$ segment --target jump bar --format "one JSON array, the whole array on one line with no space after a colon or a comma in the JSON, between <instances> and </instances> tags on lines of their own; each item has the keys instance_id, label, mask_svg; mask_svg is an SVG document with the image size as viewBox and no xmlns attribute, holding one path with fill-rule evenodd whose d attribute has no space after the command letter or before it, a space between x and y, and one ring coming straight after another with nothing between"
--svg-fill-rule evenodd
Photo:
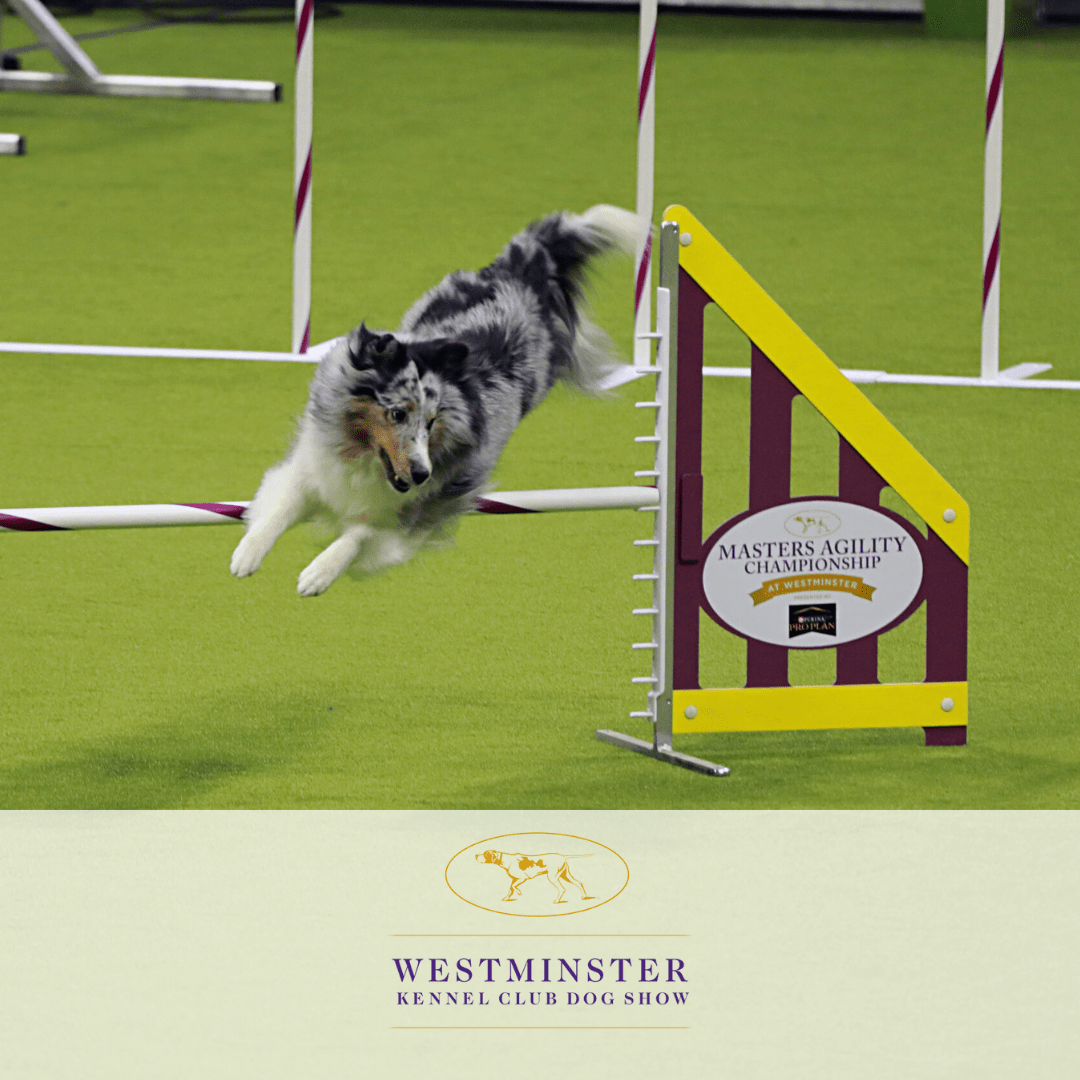
<instances>
[{"instance_id":1,"label":"jump bar","mask_svg":"<svg viewBox=\"0 0 1080 1080\"><path fill-rule=\"evenodd\" d=\"M146 97L257 102L276 102L281 100L281 84L271 81L181 77L113 75L97 74L91 77L33 71L6 71L0 71L0 91L55 93L123 97Z\"/></svg>"},{"instance_id":2,"label":"jump bar","mask_svg":"<svg viewBox=\"0 0 1080 1080\"><path fill-rule=\"evenodd\" d=\"M230 524L240 522L248 501L187 504L147 504L75 507L22 508L0 510L0 532L35 532L114 528L127 528ZM655 489L641 486L573 489L551 489L499 492L497 497L480 497L475 513L505 514L614 509L637 509L658 505L658 495Z\"/></svg>"},{"instance_id":3,"label":"jump bar","mask_svg":"<svg viewBox=\"0 0 1080 1080\"><path fill-rule=\"evenodd\" d=\"M280 362L317 363L340 339L332 339L309 348L307 352L299 353L268 351L196 349L161 347L111 346L17 342L0 342L0 353L19 353L29 355L56 355L188 359L213 359Z\"/></svg>"},{"instance_id":4,"label":"jump bar","mask_svg":"<svg viewBox=\"0 0 1080 1080\"><path fill-rule=\"evenodd\" d=\"M877 370L841 369L843 375L855 384L883 384L1045 389L1080 390L1080 380L1036 379L1029 377L1050 369L1051 365L1046 364L1026 363L1002 370L995 378L924 374L892 373ZM704 376L719 377L750 378L750 367L718 367L706 366L702 368ZM628 374L624 381L631 381L638 373Z\"/></svg>"}]
</instances>

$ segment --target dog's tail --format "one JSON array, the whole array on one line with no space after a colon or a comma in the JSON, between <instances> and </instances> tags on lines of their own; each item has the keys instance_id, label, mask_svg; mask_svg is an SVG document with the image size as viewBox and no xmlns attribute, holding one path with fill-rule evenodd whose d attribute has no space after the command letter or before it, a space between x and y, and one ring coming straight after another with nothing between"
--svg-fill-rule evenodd
<instances>
[{"instance_id":1,"label":"dog's tail","mask_svg":"<svg viewBox=\"0 0 1080 1080\"><path fill-rule=\"evenodd\" d=\"M560 374L563 380L587 393L600 393L605 378L619 363L609 336L589 319L584 304L584 289L588 271L593 260L609 252L617 252L632 258L649 234L650 224L631 211L601 203L579 215L567 212L553 214L532 225L529 230L545 250L554 266L554 283L566 305L565 318L573 336L569 367Z\"/></svg>"}]
</instances>

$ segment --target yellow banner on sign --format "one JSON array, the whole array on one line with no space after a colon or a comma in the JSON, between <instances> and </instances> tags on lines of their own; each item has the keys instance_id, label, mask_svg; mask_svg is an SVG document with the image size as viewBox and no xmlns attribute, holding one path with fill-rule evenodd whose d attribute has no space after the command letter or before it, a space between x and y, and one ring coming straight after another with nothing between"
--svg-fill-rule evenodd
<instances>
[{"instance_id":1,"label":"yellow banner on sign","mask_svg":"<svg viewBox=\"0 0 1080 1080\"><path fill-rule=\"evenodd\" d=\"M750 593L755 606L774 597L787 594L820 590L845 592L871 601L875 587L867 585L861 577L842 575L820 574L794 575L764 581L761 588Z\"/></svg>"}]
</instances>

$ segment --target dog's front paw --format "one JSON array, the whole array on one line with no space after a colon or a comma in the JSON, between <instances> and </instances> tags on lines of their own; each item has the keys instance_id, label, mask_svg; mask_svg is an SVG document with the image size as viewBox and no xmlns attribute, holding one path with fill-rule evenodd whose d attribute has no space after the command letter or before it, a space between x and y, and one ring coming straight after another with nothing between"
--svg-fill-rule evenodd
<instances>
[{"instance_id":1,"label":"dog's front paw","mask_svg":"<svg viewBox=\"0 0 1080 1080\"><path fill-rule=\"evenodd\" d=\"M336 579L338 575L332 574L311 564L301 572L298 579L297 592L300 596L308 597L320 595L325 592Z\"/></svg>"},{"instance_id":2,"label":"dog's front paw","mask_svg":"<svg viewBox=\"0 0 1080 1080\"><path fill-rule=\"evenodd\" d=\"M297 589L299 595L307 597L320 595L325 592L344 571L348 564L340 565L341 561L331 549L327 549L310 563L299 575Z\"/></svg>"},{"instance_id":3,"label":"dog's front paw","mask_svg":"<svg viewBox=\"0 0 1080 1080\"><path fill-rule=\"evenodd\" d=\"M260 542L250 531L242 539L233 553L230 565L230 573L239 578L249 576L257 571L269 548Z\"/></svg>"}]
</instances>

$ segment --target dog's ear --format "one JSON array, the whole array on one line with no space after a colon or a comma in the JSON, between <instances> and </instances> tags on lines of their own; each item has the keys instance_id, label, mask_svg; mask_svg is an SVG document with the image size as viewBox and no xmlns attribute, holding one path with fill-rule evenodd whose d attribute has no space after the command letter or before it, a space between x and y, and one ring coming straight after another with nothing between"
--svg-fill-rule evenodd
<instances>
[{"instance_id":1,"label":"dog's ear","mask_svg":"<svg viewBox=\"0 0 1080 1080\"><path fill-rule=\"evenodd\" d=\"M463 343L446 339L437 339L432 341L416 343L410 347L414 356L424 368L440 374L454 375L461 372L469 352L468 347Z\"/></svg>"},{"instance_id":2,"label":"dog's ear","mask_svg":"<svg viewBox=\"0 0 1080 1080\"><path fill-rule=\"evenodd\" d=\"M351 365L359 369L369 365L365 361L368 346L374 338L363 322L359 327L350 332L347 339L348 355Z\"/></svg>"},{"instance_id":3,"label":"dog's ear","mask_svg":"<svg viewBox=\"0 0 1080 1080\"><path fill-rule=\"evenodd\" d=\"M350 334L348 339L349 357L351 364L359 370L374 368L384 371L394 371L403 366L405 361L405 349L391 333L376 335L367 329L363 321L360 326Z\"/></svg>"}]
</instances>

